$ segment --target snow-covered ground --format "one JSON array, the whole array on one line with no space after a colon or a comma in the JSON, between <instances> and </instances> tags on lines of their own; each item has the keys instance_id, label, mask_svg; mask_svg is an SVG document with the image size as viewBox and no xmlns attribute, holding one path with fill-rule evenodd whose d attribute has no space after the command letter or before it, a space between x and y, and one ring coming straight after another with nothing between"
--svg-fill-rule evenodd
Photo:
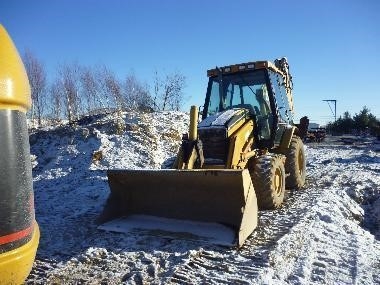
<instances>
[{"instance_id":1,"label":"snow-covered ground","mask_svg":"<svg viewBox=\"0 0 380 285\"><path fill-rule=\"evenodd\" d=\"M147 113L143 114L128 112L123 115L123 125L111 115L90 119L74 128L65 126L32 134L30 138L33 163L36 215L41 231L41 238L37 258L27 284L196 284L380 284L380 145L370 138L353 145L343 145L330 138L324 143L307 145L308 171L306 187L299 191L289 192L284 206L280 210L260 212L259 226L240 250L208 244L195 240L157 236L138 231L127 234L114 233L98 230L95 222L102 210L109 193L105 170L112 168L160 168L167 159L175 155L182 135L187 129L188 115L178 112Z\"/></svg>"}]
</instances>

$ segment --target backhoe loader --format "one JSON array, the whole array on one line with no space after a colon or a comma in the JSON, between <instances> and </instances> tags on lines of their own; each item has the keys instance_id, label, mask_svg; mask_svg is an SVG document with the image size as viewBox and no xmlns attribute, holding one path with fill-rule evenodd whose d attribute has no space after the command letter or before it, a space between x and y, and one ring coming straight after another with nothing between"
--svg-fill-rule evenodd
<instances>
[{"instance_id":1,"label":"backhoe loader","mask_svg":"<svg viewBox=\"0 0 380 285\"><path fill-rule=\"evenodd\" d=\"M303 144L293 120L294 109L292 92L293 86L286 57L273 61L258 61L219 67L206 71L209 79L204 106L199 120L198 107L192 106L190 113L190 125L188 134L183 135L181 147L171 170L108 170L108 177L111 193L99 222L105 222L118 218L134 215L144 215L175 219L204 222L219 223L233 229L235 244L240 247L257 226L258 209L274 209L280 207L284 199L285 188L299 189L305 184L305 157Z\"/></svg>"}]
</instances>

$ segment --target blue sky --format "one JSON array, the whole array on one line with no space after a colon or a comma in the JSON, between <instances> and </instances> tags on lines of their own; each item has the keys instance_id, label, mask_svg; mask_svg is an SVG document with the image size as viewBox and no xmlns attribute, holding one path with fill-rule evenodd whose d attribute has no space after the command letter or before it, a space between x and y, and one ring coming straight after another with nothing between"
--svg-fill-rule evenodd
<instances>
[{"instance_id":1,"label":"blue sky","mask_svg":"<svg viewBox=\"0 0 380 285\"><path fill-rule=\"evenodd\" d=\"M276 1L272 0L264 1L246 0L226 1L124 0L97 1L93 0L33 0L0 0L0 21L8 31L21 53L28 48L45 64L50 78L54 78L57 66L65 62L76 62L86 65L105 64L122 79L132 71L141 81L152 84L155 70L163 74L178 71L187 77L185 111L193 104L203 104L207 83L206 70L213 67L255 60L271 60L287 55L293 76L296 118L308 115L312 122L322 123L333 119L330 109L323 99L336 99L338 116L347 110L352 114L359 112L364 105L368 106L373 114L380 118L380 67L380 0L364 0Z\"/></svg>"}]
</instances>

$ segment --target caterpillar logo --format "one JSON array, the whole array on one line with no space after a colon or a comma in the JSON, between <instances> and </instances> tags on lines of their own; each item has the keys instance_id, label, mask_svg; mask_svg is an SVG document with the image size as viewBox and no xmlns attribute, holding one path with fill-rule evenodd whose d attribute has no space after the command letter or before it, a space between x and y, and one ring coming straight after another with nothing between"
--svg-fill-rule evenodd
<instances>
[{"instance_id":1,"label":"caterpillar logo","mask_svg":"<svg viewBox=\"0 0 380 285\"><path fill-rule=\"evenodd\" d=\"M25 69L18 53L11 39L4 28L0 24L0 284L19 284L23 283L31 271L39 241L39 229L35 220L33 196L32 175L30 156L30 150L26 120L26 112L31 106L30 88Z\"/></svg>"}]
</instances>

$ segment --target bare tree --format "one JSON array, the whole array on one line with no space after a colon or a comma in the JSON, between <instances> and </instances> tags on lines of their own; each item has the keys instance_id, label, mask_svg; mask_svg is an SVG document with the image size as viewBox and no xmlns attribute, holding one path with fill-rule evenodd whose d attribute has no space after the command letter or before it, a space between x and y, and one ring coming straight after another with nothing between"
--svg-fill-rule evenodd
<instances>
[{"instance_id":1,"label":"bare tree","mask_svg":"<svg viewBox=\"0 0 380 285\"><path fill-rule=\"evenodd\" d=\"M60 67L59 72L60 82L62 89L64 99L64 103L65 113L68 119L70 124L77 119L82 112L82 107L80 95L80 82L79 78L80 74L80 68L78 64L74 63L75 64L65 64Z\"/></svg>"},{"instance_id":2,"label":"bare tree","mask_svg":"<svg viewBox=\"0 0 380 285\"><path fill-rule=\"evenodd\" d=\"M95 68L85 67L81 69L81 74L80 78L83 96L88 114L97 110L106 108L106 107L103 101L101 87L101 81L98 70Z\"/></svg>"},{"instance_id":3,"label":"bare tree","mask_svg":"<svg viewBox=\"0 0 380 285\"><path fill-rule=\"evenodd\" d=\"M85 106L88 114L89 113L95 109L96 104L97 84L97 83L90 68L86 67L81 70L80 79L80 80L85 101Z\"/></svg>"},{"instance_id":4,"label":"bare tree","mask_svg":"<svg viewBox=\"0 0 380 285\"><path fill-rule=\"evenodd\" d=\"M162 86L162 83L160 78L159 77L158 72L159 71L155 70L154 75L154 96L153 101L154 107L157 111L159 108L158 104L159 105L157 101L158 100L160 96L159 93Z\"/></svg>"},{"instance_id":5,"label":"bare tree","mask_svg":"<svg viewBox=\"0 0 380 285\"><path fill-rule=\"evenodd\" d=\"M113 72L104 65L95 67L85 67L81 66L76 63L66 64L62 64L58 69L57 78L53 81L48 90L46 88L46 75L42 64L28 51L25 55L25 64L27 68L31 84L32 90L33 104L34 108L31 113L32 117L36 114L40 126L44 110L49 108L53 118L59 120L63 118L67 118L70 124L72 123L85 113L91 114L100 110L109 110L109 108L116 108L121 120L122 110L129 108L140 110L149 110L153 109L164 110L179 110L183 100L183 90L185 86L185 76L178 72L173 73L169 75L165 75L164 80L160 78L157 71L155 72L154 91L154 98L152 98L148 85L139 81L134 74L128 75L123 83L122 83ZM45 101L49 94L49 101Z\"/></svg>"},{"instance_id":6,"label":"bare tree","mask_svg":"<svg viewBox=\"0 0 380 285\"><path fill-rule=\"evenodd\" d=\"M59 67L57 77L52 83L49 89L52 116L55 120L59 120L65 117L71 123L81 115L85 113L90 114L103 110L112 105L110 104L104 105L105 98L108 103L107 94L109 93L105 85L103 69L96 67L84 67L77 64L66 64Z\"/></svg>"},{"instance_id":7,"label":"bare tree","mask_svg":"<svg viewBox=\"0 0 380 285\"><path fill-rule=\"evenodd\" d=\"M124 86L125 92L124 91L125 98L125 102L127 106L133 109L143 110L147 110L152 109L153 101L149 91L149 85L140 83L133 73L132 75L127 75Z\"/></svg>"},{"instance_id":8,"label":"bare tree","mask_svg":"<svg viewBox=\"0 0 380 285\"><path fill-rule=\"evenodd\" d=\"M183 91L186 86L186 80L185 76L179 73L174 73L174 74L168 77L167 76L168 82L169 90L171 90L171 94L170 94L168 102L171 110L174 110L179 111L182 105L184 99L184 95Z\"/></svg>"},{"instance_id":9,"label":"bare tree","mask_svg":"<svg viewBox=\"0 0 380 285\"><path fill-rule=\"evenodd\" d=\"M35 116L38 120L38 126L41 126L41 121L44 111L44 107L46 104L46 74L45 69L43 65L34 55L31 51L25 51L23 58L24 65L28 76L31 89L32 104L32 108L30 114L33 123Z\"/></svg>"},{"instance_id":10,"label":"bare tree","mask_svg":"<svg viewBox=\"0 0 380 285\"><path fill-rule=\"evenodd\" d=\"M113 101L113 105L119 110L123 109L125 107L125 103L123 97L121 84L113 72L103 65L97 69L97 77L99 84L99 88L101 95L107 102L108 107L111 107L112 105L111 101Z\"/></svg>"},{"instance_id":11,"label":"bare tree","mask_svg":"<svg viewBox=\"0 0 380 285\"><path fill-rule=\"evenodd\" d=\"M93 68L92 73L94 81L94 86L96 86L96 105L95 110L102 109L107 109L113 106L114 105L114 101L113 97L109 92L106 82L105 78L108 72L107 66L103 65L98 65Z\"/></svg>"},{"instance_id":12,"label":"bare tree","mask_svg":"<svg viewBox=\"0 0 380 285\"><path fill-rule=\"evenodd\" d=\"M155 85L155 93L158 94L154 101L156 101L158 96L160 102L155 104L162 110L179 110L182 104L183 100L183 95L184 97L183 90L186 85L186 77L178 72L176 72L170 75L166 75L164 80L156 80Z\"/></svg>"},{"instance_id":13,"label":"bare tree","mask_svg":"<svg viewBox=\"0 0 380 285\"><path fill-rule=\"evenodd\" d=\"M61 119L62 114L63 110L63 94L62 85L59 78L57 78L51 85L49 89L50 100L50 104L52 117L55 121L60 121Z\"/></svg>"}]
</instances>

